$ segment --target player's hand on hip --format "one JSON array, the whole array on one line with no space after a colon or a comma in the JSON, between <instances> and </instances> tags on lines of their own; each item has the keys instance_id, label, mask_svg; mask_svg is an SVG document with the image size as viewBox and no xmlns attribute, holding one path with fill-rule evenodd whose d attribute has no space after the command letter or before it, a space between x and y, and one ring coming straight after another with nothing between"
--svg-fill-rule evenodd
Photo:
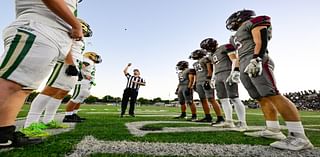
<instances>
[{"instance_id":1,"label":"player's hand on hip","mask_svg":"<svg viewBox=\"0 0 320 157\"><path fill-rule=\"evenodd\" d=\"M250 78L251 77L256 77L262 74L262 59L259 57L255 58L254 58L250 60L250 62L245 69L244 72L248 74Z\"/></svg>"},{"instance_id":2,"label":"player's hand on hip","mask_svg":"<svg viewBox=\"0 0 320 157\"><path fill-rule=\"evenodd\" d=\"M83 36L82 28L80 24L80 27L72 27L70 34L70 37L75 40L78 41L82 40Z\"/></svg>"},{"instance_id":3,"label":"player's hand on hip","mask_svg":"<svg viewBox=\"0 0 320 157\"><path fill-rule=\"evenodd\" d=\"M226 83L228 83L230 86L234 83L240 83L240 72L238 71L232 71L228 77L227 76Z\"/></svg>"}]
</instances>

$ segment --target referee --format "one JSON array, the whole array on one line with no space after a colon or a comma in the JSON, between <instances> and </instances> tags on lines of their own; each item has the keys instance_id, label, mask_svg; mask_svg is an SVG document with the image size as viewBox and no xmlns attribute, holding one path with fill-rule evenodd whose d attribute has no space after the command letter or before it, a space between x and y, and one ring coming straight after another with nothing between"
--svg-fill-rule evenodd
<instances>
[{"instance_id":1,"label":"referee","mask_svg":"<svg viewBox=\"0 0 320 157\"><path fill-rule=\"evenodd\" d=\"M128 73L128 68L133 64L129 63L125 68L123 72L127 78L127 84L123 94L122 102L121 107L121 113L120 117L124 117L122 116L126 113L125 112L130 98L130 103L129 114L130 116L135 117L134 111L139 89L140 86L145 86L146 84L145 80L144 79L140 77L140 72L138 69L134 69L133 72L133 76Z\"/></svg>"}]
</instances>

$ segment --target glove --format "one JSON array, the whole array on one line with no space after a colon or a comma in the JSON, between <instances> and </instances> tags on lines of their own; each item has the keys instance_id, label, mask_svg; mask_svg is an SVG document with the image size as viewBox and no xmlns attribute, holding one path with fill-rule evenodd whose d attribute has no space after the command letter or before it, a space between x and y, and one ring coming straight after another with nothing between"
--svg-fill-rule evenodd
<instances>
[{"instance_id":1,"label":"glove","mask_svg":"<svg viewBox=\"0 0 320 157\"><path fill-rule=\"evenodd\" d=\"M69 65L66 70L66 72L65 70L66 75L71 76L78 76L79 72L76 67L77 66L72 65Z\"/></svg>"},{"instance_id":2,"label":"glove","mask_svg":"<svg viewBox=\"0 0 320 157\"><path fill-rule=\"evenodd\" d=\"M240 72L238 71L232 71L228 77L227 76L226 83L228 83L230 86L234 83L240 83Z\"/></svg>"},{"instance_id":3,"label":"glove","mask_svg":"<svg viewBox=\"0 0 320 157\"><path fill-rule=\"evenodd\" d=\"M215 89L215 76L213 76L210 81L210 85L212 89Z\"/></svg>"},{"instance_id":4,"label":"glove","mask_svg":"<svg viewBox=\"0 0 320 157\"><path fill-rule=\"evenodd\" d=\"M204 88L205 90L209 90L212 89L212 86L209 80L206 80L204 83Z\"/></svg>"},{"instance_id":5,"label":"glove","mask_svg":"<svg viewBox=\"0 0 320 157\"><path fill-rule=\"evenodd\" d=\"M251 77L256 77L262 74L262 59L259 57L255 58L254 58L250 60L250 62L245 69L244 72L248 74L250 78Z\"/></svg>"}]
</instances>

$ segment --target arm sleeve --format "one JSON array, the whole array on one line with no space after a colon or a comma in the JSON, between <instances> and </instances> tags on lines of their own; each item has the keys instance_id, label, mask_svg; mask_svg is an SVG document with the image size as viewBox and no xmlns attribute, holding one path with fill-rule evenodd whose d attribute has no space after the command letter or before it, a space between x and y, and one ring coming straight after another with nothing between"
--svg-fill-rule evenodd
<instances>
[{"instance_id":1,"label":"arm sleeve","mask_svg":"<svg viewBox=\"0 0 320 157\"><path fill-rule=\"evenodd\" d=\"M128 73L125 74L125 75L127 78L128 79L132 76Z\"/></svg>"}]
</instances>

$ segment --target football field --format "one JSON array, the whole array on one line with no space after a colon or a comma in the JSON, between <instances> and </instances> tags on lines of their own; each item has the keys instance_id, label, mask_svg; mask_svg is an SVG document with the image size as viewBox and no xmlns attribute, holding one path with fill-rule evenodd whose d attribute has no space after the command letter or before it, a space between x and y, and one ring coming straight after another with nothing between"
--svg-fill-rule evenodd
<instances>
[{"instance_id":1,"label":"football field","mask_svg":"<svg viewBox=\"0 0 320 157\"><path fill-rule=\"evenodd\" d=\"M48 137L43 144L14 149L4 150L0 151L0 157L13 156L39 157L42 156L92 156L96 157L105 156L187 156L320 156L320 112L310 112L304 111L300 112L307 135L316 148L312 150L306 150L295 152L275 149L268 146L275 140L261 138L247 137L243 133L236 130L210 127L209 123L201 123L189 122L184 119L177 120L172 117L179 115L180 109L176 107L141 106L136 108L136 117L132 117L126 116L122 118L119 117L120 106L94 105L82 105L79 115L88 119L84 123L79 123L70 131ZM247 122L251 131L263 129L264 125L264 120L260 109L247 109ZM19 116L22 119L26 116L29 106L25 105ZM198 118L203 118L203 113L201 108L198 108ZM63 112L65 106L63 104L58 111ZM284 126L283 131L287 135L287 131ZM284 123L281 118L280 122L283 127ZM235 112L232 118L237 119ZM187 116L192 116L189 112Z\"/></svg>"}]
</instances>

